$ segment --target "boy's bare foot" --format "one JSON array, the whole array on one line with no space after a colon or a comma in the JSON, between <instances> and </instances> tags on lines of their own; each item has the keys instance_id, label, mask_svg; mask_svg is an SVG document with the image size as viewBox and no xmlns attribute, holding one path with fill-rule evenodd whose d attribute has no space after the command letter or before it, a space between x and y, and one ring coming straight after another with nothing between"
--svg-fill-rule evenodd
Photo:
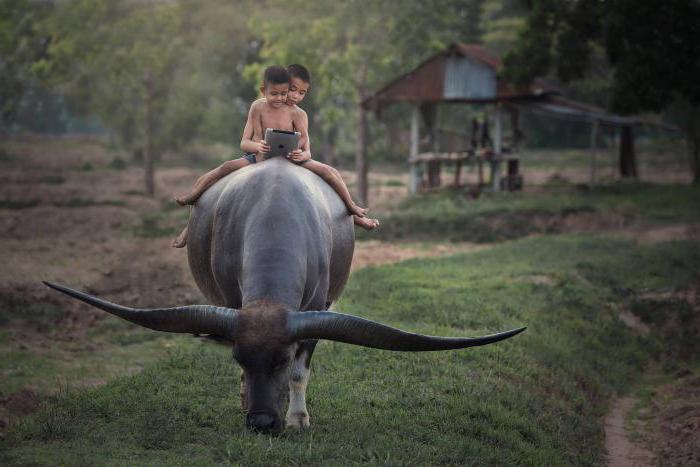
<instances>
[{"instance_id":1,"label":"boy's bare foot","mask_svg":"<svg viewBox=\"0 0 700 467\"><path fill-rule=\"evenodd\" d=\"M182 248L186 246L187 244L187 239L188 227L184 227L186 228L171 242L171 246L174 248Z\"/></svg>"},{"instance_id":2,"label":"boy's bare foot","mask_svg":"<svg viewBox=\"0 0 700 467\"><path fill-rule=\"evenodd\" d=\"M348 209L352 215L360 217L366 217L366 214L368 210L368 208L363 208L357 205L358 204L354 204Z\"/></svg>"},{"instance_id":3,"label":"boy's bare foot","mask_svg":"<svg viewBox=\"0 0 700 467\"><path fill-rule=\"evenodd\" d=\"M380 223L378 219L372 219L365 217L360 217L355 215L353 218L355 224L369 231L373 230L378 227L379 227Z\"/></svg>"},{"instance_id":4,"label":"boy's bare foot","mask_svg":"<svg viewBox=\"0 0 700 467\"><path fill-rule=\"evenodd\" d=\"M199 196L194 193L190 193L188 194L175 197L175 200L179 205L184 206L193 204L199 197Z\"/></svg>"}]
</instances>

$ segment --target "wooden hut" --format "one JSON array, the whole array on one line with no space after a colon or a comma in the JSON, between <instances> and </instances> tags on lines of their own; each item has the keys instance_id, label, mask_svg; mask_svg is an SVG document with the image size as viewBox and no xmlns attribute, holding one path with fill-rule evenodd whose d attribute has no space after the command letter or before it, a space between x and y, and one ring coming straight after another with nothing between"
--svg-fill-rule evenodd
<instances>
[{"instance_id":1,"label":"wooden hut","mask_svg":"<svg viewBox=\"0 0 700 467\"><path fill-rule=\"evenodd\" d=\"M416 193L422 186L433 187L440 184L440 164L447 162L456 164L455 183L459 184L460 169L463 163L478 163L480 184L483 183L482 167L485 163L490 169L491 175L489 184L494 191L517 188L519 179L517 146L519 110L525 107L548 113L552 116L591 122L593 143L599 123L629 128L638 122L634 119L611 115L599 109L559 97L558 90L541 79L536 79L528 86L516 89L506 84L498 75L501 64L500 58L479 45L455 43L445 50L430 57L414 69L396 78L374 94L363 100L363 107L381 114L383 108L398 102L405 102L412 106L409 162L411 169L410 193ZM437 104L476 104L489 106L492 110L492 147L480 152L473 146L462 151L448 153L440 152L436 128L436 116ZM420 153L419 144L421 137L421 119L432 146L432 151ZM503 122L505 113L509 113L512 133L510 145L504 145ZM508 167L508 174L503 178L501 168L505 162Z\"/></svg>"}]
</instances>

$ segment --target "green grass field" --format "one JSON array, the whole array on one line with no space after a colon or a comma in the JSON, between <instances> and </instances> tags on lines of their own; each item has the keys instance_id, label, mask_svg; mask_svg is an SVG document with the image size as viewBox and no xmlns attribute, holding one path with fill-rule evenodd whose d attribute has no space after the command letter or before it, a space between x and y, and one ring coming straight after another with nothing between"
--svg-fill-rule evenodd
<instances>
[{"instance_id":1,"label":"green grass field","mask_svg":"<svg viewBox=\"0 0 700 467\"><path fill-rule=\"evenodd\" d=\"M524 193L485 193L477 200L472 200L466 191L456 193L449 189L428 195L407 198L398 209L390 213L377 213L382 222L381 228L372 232L358 231L358 238L388 240L402 239L421 240L436 238L451 241L493 242L517 238L536 233L557 233L555 221L581 213L589 213L601 216L613 216L626 223L638 222L657 223L680 222L700 222L700 187L689 185L668 185L633 182L617 183L599 186L592 193L585 188L569 184L543 187L542 192Z\"/></svg>"},{"instance_id":2,"label":"green grass field","mask_svg":"<svg viewBox=\"0 0 700 467\"><path fill-rule=\"evenodd\" d=\"M652 324L676 309L657 299L653 307L643 298L647 292L689 288L700 280L700 243L672 242L647 247L614 238L583 236L560 236L516 241L479 252L432 260L413 260L393 265L366 269L354 274L337 309L415 331L443 335L477 335L527 325L529 330L511 340L485 347L458 351L414 354L386 352L326 342L320 344L315 355L308 398L313 428L303 432L288 431L274 438L246 432L237 394L239 372L227 349L194 340L177 339L165 358L146 365L142 373L118 378L95 389L67 391L46 401L41 410L12 429L0 445L0 460L3 464L44 465L69 464L106 465L298 464L341 465L361 463L399 465L595 465L604 463L602 418L611 395L628 387L652 358L662 358L676 339L661 334L641 337L621 323L616 310L622 306L643 307L645 320ZM687 337L696 343L698 335Z\"/></svg>"}]
</instances>

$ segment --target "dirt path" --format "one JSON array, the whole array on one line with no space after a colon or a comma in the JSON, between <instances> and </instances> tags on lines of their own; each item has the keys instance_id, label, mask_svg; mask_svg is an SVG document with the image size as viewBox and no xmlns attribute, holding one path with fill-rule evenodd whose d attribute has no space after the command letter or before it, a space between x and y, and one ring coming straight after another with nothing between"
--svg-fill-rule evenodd
<instances>
[{"instance_id":1,"label":"dirt path","mask_svg":"<svg viewBox=\"0 0 700 467\"><path fill-rule=\"evenodd\" d=\"M605 432L606 436L605 445L608 457L608 465L615 467L642 467L655 465L653 462L654 458L653 454L644 446L632 440L628 431L625 425L629 417L631 411L638 402L634 397L625 396L614 400L611 406L611 410L605 418Z\"/></svg>"}]
</instances>

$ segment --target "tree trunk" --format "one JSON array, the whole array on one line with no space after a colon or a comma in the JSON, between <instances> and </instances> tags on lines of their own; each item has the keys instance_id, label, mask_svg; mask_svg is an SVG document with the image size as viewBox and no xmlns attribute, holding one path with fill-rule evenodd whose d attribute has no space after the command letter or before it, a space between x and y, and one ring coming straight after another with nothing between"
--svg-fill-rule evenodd
<instances>
[{"instance_id":1,"label":"tree trunk","mask_svg":"<svg viewBox=\"0 0 700 467\"><path fill-rule=\"evenodd\" d=\"M364 92L360 92L360 104L358 105L357 128L356 164L356 175L357 181L356 188L358 197L357 202L362 206L368 206L368 174L367 151L367 115L366 110L362 107L361 103L364 98Z\"/></svg>"},{"instance_id":2,"label":"tree trunk","mask_svg":"<svg viewBox=\"0 0 700 467\"><path fill-rule=\"evenodd\" d=\"M692 175L692 184L700 184L700 124L698 112L698 107L692 106L690 112L689 123L687 135L687 142Z\"/></svg>"},{"instance_id":3,"label":"tree trunk","mask_svg":"<svg viewBox=\"0 0 700 467\"><path fill-rule=\"evenodd\" d=\"M153 153L153 111L154 85L152 77L149 71L146 71L144 78L144 104L145 110L144 133L144 141L143 158L145 178L145 190L148 196L153 196L155 192Z\"/></svg>"},{"instance_id":4,"label":"tree trunk","mask_svg":"<svg viewBox=\"0 0 700 467\"><path fill-rule=\"evenodd\" d=\"M634 145L633 131L631 126L623 126L621 130L621 135L619 161L620 176L624 178L637 178L636 155Z\"/></svg>"},{"instance_id":5,"label":"tree trunk","mask_svg":"<svg viewBox=\"0 0 700 467\"><path fill-rule=\"evenodd\" d=\"M324 147L323 154L324 162L329 165L335 167L337 164L336 152L337 128L333 125L326 133L326 137L324 141Z\"/></svg>"}]
</instances>

